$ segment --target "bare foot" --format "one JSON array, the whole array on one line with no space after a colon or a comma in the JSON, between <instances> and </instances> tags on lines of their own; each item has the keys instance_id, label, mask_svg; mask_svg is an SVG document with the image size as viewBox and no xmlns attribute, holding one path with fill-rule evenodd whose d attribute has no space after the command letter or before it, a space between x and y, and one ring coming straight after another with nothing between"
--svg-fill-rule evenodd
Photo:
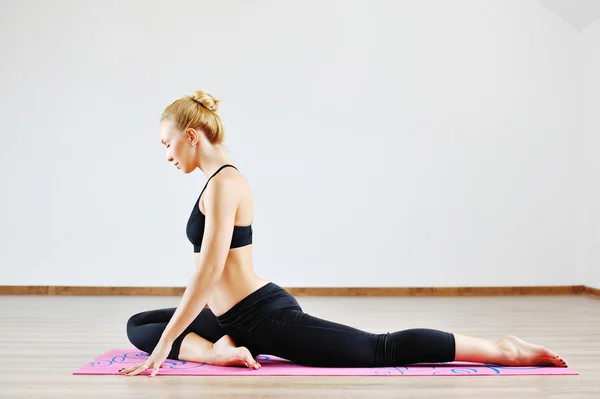
<instances>
[{"instance_id":1,"label":"bare foot","mask_svg":"<svg viewBox=\"0 0 600 399\"><path fill-rule=\"evenodd\" d=\"M496 342L506 351L506 361L504 365L511 366L546 366L567 367L567 363L557 354L542 346L528 343L513 335L506 335Z\"/></svg>"},{"instance_id":2,"label":"bare foot","mask_svg":"<svg viewBox=\"0 0 600 399\"><path fill-rule=\"evenodd\" d=\"M214 344L211 350L210 356L210 360L206 362L214 365L225 366L245 366L254 369L260 369L261 365L253 358L250 352L247 348L242 346L236 347L232 339L228 336L224 336L215 343Z\"/></svg>"}]
</instances>

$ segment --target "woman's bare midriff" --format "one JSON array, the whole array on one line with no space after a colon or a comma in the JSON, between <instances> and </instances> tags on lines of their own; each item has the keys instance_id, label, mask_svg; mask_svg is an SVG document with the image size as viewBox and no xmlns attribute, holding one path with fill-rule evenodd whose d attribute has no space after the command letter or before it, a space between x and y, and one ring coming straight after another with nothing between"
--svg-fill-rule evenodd
<instances>
[{"instance_id":1,"label":"woman's bare midriff","mask_svg":"<svg viewBox=\"0 0 600 399\"><path fill-rule=\"evenodd\" d=\"M214 287L208 302L208 306L217 317L225 313L237 303L247 296L270 282L257 276L254 270L252 262L252 244L245 247L230 249L228 257L221 276L215 287Z\"/></svg>"},{"instance_id":2,"label":"woman's bare midriff","mask_svg":"<svg viewBox=\"0 0 600 399\"><path fill-rule=\"evenodd\" d=\"M242 247L230 249L221 277L214 288L208 301L208 305L216 316L222 315L247 296L270 282L257 276L254 270L252 255L252 244ZM227 178L238 179L241 200L236 212L235 226L245 226L252 223L254 216L254 204L249 185L246 179L231 168L226 168L221 172L220 177L228 176ZM206 213L202 196L200 202L200 211L205 215ZM212 189L208 186L207 190Z\"/></svg>"}]
</instances>

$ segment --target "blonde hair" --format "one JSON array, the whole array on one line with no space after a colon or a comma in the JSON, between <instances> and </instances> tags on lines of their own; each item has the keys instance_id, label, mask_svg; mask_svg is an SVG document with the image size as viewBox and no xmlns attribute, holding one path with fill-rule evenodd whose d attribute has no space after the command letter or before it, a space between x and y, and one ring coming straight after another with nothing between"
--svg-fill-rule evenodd
<instances>
[{"instance_id":1,"label":"blonde hair","mask_svg":"<svg viewBox=\"0 0 600 399\"><path fill-rule=\"evenodd\" d=\"M185 96L175 101L166 107L160 119L161 122L166 119L171 119L184 133L187 128L192 128L203 131L211 144L222 144L224 137L224 128L221 119L216 113L218 107L219 101L215 99L209 94L201 90L196 90L192 96Z\"/></svg>"}]
</instances>

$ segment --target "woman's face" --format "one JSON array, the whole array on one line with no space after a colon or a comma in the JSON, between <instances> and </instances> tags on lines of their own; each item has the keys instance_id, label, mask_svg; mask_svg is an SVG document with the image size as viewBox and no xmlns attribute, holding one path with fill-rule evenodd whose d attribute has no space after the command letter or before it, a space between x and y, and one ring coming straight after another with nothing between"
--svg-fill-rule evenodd
<instances>
[{"instance_id":1,"label":"woman's face","mask_svg":"<svg viewBox=\"0 0 600 399\"><path fill-rule=\"evenodd\" d=\"M160 123L160 134L161 142L165 145L167 152L167 161L171 163L176 167L186 173L192 172L196 167L195 163L196 161L194 156L196 147L192 145L192 140L184 135L178 130L176 125L172 121L167 119Z\"/></svg>"}]
</instances>

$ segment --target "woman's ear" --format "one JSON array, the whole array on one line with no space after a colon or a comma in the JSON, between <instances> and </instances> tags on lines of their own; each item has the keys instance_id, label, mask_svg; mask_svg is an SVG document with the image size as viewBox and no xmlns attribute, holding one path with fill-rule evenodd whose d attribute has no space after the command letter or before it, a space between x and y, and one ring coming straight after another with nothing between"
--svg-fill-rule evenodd
<instances>
[{"instance_id":1,"label":"woman's ear","mask_svg":"<svg viewBox=\"0 0 600 399\"><path fill-rule=\"evenodd\" d=\"M188 128L185 133L186 134L186 138L190 143L191 147L195 147L198 145L199 141L199 134L197 130L192 128Z\"/></svg>"}]
</instances>

